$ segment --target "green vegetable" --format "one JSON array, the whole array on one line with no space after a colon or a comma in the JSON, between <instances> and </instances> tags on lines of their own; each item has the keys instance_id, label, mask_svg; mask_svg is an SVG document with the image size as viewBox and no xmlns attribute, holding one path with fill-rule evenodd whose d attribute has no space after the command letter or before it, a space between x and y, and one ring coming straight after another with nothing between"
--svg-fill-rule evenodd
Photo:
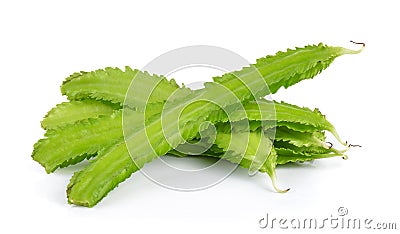
<instances>
[{"instance_id":1,"label":"green vegetable","mask_svg":"<svg viewBox=\"0 0 400 234\"><path fill-rule=\"evenodd\" d=\"M258 60L254 65L214 78L214 82L205 83L205 88L193 91L186 88L179 88L173 80L169 81L164 77L133 70L127 67L125 71L109 68L92 72L75 73L64 82L61 88L63 94L67 95L72 104L61 104L49 113L42 126L47 129L46 137L35 144L32 157L46 168L47 172L78 162L86 158L96 156L86 168L74 174L67 189L67 196L70 203L91 207L98 203L111 190L148 162L169 152L180 156L174 149L188 141L195 140L199 133L211 123L217 124L218 131L214 146L203 155L223 158L248 168L252 174L256 171L266 172L270 176L277 191L282 191L277 188L275 182L275 168L276 164L336 156L342 156L343 152L330 148L325 142L323 131L329 131L344 145L333 126L318 112L284 103L271 102L259 99L268 94L275 93L282 86L286 88L302 80L314 77L324 69L337 57L344 54L352 54L361 52L338 47L330 47L320 44L279 53ZM272 143L270 137L276 130L277 141ZM69 115L61 114L65 108L72 110ZM229 129L229 120L236 129ZM250 121L248 129L242 122ZM76 115L80 109L83 115ZM243 130L252 131L244 134ZM204 126L205 120L210 122Z\"/></svg>"},{"instance_id":2,"label":"green vegetable","mask_svg":"<svg viewBox=\"0 0 400 234\"><path fill-rule=\"evenodd\" d=\"M318 45L319 46L308 46L301 49L291 50L285 53L280 53L275 57L270 57L260 60L253 66L246 68L239 72L234 72L216 79L221 85L214 83L205 83L204 89L194 91L181 100L166 104L162 118L153 118L146 124L145 128L138 128L132 135L127 136L126 143L114 146L97 157L94 162L82 171L74 175L68 188L68 196L69 202L81 205L92 206L96 204L111 190L119 183L129 177L131 173L142 167L146 163L157 157L165 154L172 149L194 137L202 122L206 120L210 112L221 110L215 104L198 100L211 100L217 103L220 107L225 108L240 102L247 102L253 98L257 99L270 93L269 87L274 93L282 86L288 87L304 79L312 77L324 69L332 62L334 58L342 54L355 52L341 48ZM178 124L181 134L174 127L177 113L181 113ZM134 162L129 158L129 152ZM260 73L263 79L259 78ZM161 133L164 131L165 136Z\"/></svg>"}]
</instances>

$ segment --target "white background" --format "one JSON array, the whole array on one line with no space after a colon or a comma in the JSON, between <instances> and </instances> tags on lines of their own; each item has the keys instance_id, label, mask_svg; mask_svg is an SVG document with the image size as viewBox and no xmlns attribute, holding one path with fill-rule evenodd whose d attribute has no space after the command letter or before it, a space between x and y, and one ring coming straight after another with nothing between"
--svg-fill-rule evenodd
<instances>
[{"instance_id":1,"label":"white background","mask_svg":"<svg viewBox=\"0 0 400 234\"><path fill-rule=\"evenodd\" d=\"M398 180L399 176L399 116L398 112L399 90L399 48L398 23L400 19L396 1L203 1L196 2L153 1L137 4L132 1L15 1L0 2L1 154L0 233L30 231L44 233L110 232L139 233L151 231L198 232L210 231L271 232L258 227L258 220L268 214L275 217L298 218L316 217L321 219L337 214L338 207L346 207L349 211L349 217L372 218L378 221L395 222L400 229ZM279 167L277 171L279 186L292 188L288 194L275 194L266 175L261 174L248 178L246 170L238 170L224 182L210 189L196 192L180 192L168 190L158 186L137 173L113 191L96 207L90 209L67 205L65 188L72 173L83 166L77 166L61 170L49 175L30 157L33 145L43 134L39 123L46 112L56 104L64 100L59 91L60 84L70 73L82 70L88 71L109 66L130 66L139 68L162 53L183 46L202 44L218 46L232 50L253 62L258 58L286 48L321 42L355 48L348 40L363 41L367 46L361 54L338 58L330 68L313 80L303 82L287 90L282 90L274 97L296 104L319 108L337 128L343 138L364 147L351 149L348 161L337 158L303 165ZM186 83L205 78L194 75L187 78Z\"/></svg>"}]
</instances>

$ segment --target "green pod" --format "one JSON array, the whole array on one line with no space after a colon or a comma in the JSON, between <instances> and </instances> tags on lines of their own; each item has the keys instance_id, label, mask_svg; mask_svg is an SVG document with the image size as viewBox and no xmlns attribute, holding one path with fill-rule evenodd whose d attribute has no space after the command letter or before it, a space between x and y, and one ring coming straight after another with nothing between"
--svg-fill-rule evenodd
<instances>
[{"instance_id":1,"label":"green pod","mask_svg":"<svg viewBox=\"0 0 400 234\"><path fill-rule=\"evenodd\" d=\"M205 88L192 92L182 99L166 103L165 113L162 118L153 118L147 122L145 128L139 128L126 138L126 145L113 147L106 153L101 155L88 167L79 173L75 174L68 189L68 198L71 203L88 206L93 206L103 198L106 194L147 162L166 153L180 144L195 137L200 126L209 116L213 111L220 111L219 107L212 103L206 103L198 100L211 100L222 108L227 108L231 107L239 102L246 103L252 100L256 100L270 93L274 93L281 87L288 87L302 80L313 77L324 69L337 57L344 54L358 53L360 51L353 51L339 47L330 47L320 44L279 53L275 56L271 56L258 60L256 64L237 72L230 73L214 80L218 83L205 83ZM106 176L100 176L104 171L107 163L112 163L108 165ZM124 149L128 148L132 161L128 154L124 154ZM177 119L177 113L181 115L177 124L173 121ZM179 126L180 132L176 132L174 125ZM80 196L80 192L84 192L86 196Z\"/></svg>"}]
</instances>

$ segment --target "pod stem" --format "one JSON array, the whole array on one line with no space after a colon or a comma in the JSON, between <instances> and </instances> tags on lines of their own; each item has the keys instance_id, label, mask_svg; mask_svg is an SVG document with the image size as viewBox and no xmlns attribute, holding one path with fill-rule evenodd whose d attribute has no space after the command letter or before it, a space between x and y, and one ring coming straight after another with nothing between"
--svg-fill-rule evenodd
<instances>
[{"instance_id":1,"label":"pod stem","mask_svg":"<svg viewBox=\"0 0 400 234\"><path fill-rule=\"evenodd\" d=\"M276 178L275 174L271 176L271 180L274 190L279 193L285 193L289 191L290 189L291 188L283 189L278 188L278 186L276 184Z\"/></svg>"},{"instance_id":2,"label":"pod stem","mask_svg":"<svg viewBox=\"0 0 400 234\"><path fill-rule=\"evenodd\" d=\"M332 127L329 131L336 139L341 145L342 143L342 145L347 147L348 146L347 141L344 141L342 140L334 127Z\"/></svg>"}]
</instances>

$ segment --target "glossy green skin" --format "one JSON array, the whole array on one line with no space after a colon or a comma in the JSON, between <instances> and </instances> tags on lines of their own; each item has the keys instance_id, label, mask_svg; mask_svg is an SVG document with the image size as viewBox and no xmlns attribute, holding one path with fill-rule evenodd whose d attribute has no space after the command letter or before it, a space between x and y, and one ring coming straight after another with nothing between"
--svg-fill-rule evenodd
<instances>
[{"instance_id":1,"label":"glossy green skin","mask_svg":"<svg viewBox=\"0 0 400 234\"><path fill-rule=\"evenodd\" d=\"M342 54L355 52L338 47L328 47L320 45L301 48L258 60L256 64L249 68L245 68L241 71L230 73L214 80L222 85L215 83L205 83L205 89L182 94L185 98L165 105L166 111L163 117L163 123L169 123L176 119L176 114L183 110L183 104L190 104L182 113L179 123L183 139L179 138L181 134L168 125L161 127L161 118L151 118L145 128L136 128L132 124L132 133L126 137L126 143L117 144L99 152L97 157L90 165L80 172L74 175L68 187L68 198L69 202L90 207L96 204L111 190L132 173L154 158L163 155L172 149L197 135L197 130L203 121L208 119L211 113L220 110L215 105L202 102L190 103L194 100L204 99L218 101L221 106L226 107L233 106L240 102L245 103L252 99L257 99L267 94L276 92L282 86L287 87L307 78L311 78L327 67L336 57ZM109 83L109 78L94 82L91 78L71 86L75 80L87 73L73 76L65 82L62 88L64 94L68 95L70 99L77 100L87 97L121 103L126 92L127 82L123 84L119 81L115 81L115 85L109 90L102 92ZM164 136L160 133L162 129L168 134L168 143ZM143 104L137 104L132 100L132 107L143 107ZM154 98L154 104L163 99ZM210 122L218 122L213 118ZM226 92L227 88L233 93ZM129 153L126 147L130 147Z\"/></svg>"}]
</instances>

